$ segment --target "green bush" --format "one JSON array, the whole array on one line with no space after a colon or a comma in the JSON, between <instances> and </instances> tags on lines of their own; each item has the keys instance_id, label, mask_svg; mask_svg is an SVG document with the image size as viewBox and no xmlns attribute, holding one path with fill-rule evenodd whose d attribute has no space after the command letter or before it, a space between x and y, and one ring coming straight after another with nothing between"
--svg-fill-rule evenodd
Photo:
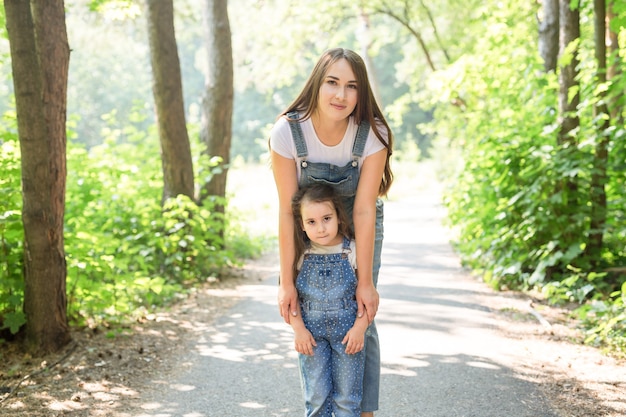
<instances>
[{"instance_id":1,"label":"green bush","mask_svg":"<svg viewBox=\"0 0 626 417\"><path fill-rule=\"evenodd\" d=\"M19 147L19 143L15 134L10 132L4 132L0 137L0 193L1 197L0 202L0 330L8 329L14 334L26 321L22 310L24 286L23 281L23 246L24 234L21 216L21 193Z\"/></svg>"},{"instance_id":2,"label":"green bush","mask_svg":"<svg viewBox=\"0 0 626 417\"><path fill-rule=\"evenodd\" d=\"M88 150L70 141L67 152L68 169L64 236L67 264L68 317L73 326L89 326L132 321L149 311L183 296L189 287L203 282L227 268L241 263L241 259L260 254L263 242L238 228L236 218L229 214L226 218L214 210L215 206L229 203L215 197L207 199L201 207L183 195L167 200L161 208L162 176L157 139L131 127L120 130L110 129L104 144ZM22 310L23 294L23 234L20 209L21 202L18 142L15 135L3 138L0 159L0 186L7 197L0 202L0 268L2 283L0 290L0 312L1 326L15 333L25 322Z\"/></svg>"},{"instance_id":3,"label":"green bush","mask_svg":"<svg viewBox=\"0 0 626 417\"><path fill-rule=\"evenodd\" d=\"M542 289L551 303L577 302L585 327L590 333L588 343L625 347L623 288L624 274L606 272L626 265L626 223L625 144L626 130L619 120L607 129L600 128L603 116L597 117L594 105L604 100L623 99L626 77L622 76L602 85L597 84L592 44L581 42L580 89L581 102L576 112L581 124L573 133L575 141L572 145L559 143L558 80L553 72L546 73L536 50L536 27L528 25L535 11L528 3L517 2L516 6L493 10L484 25L489 29L479 41L474 51L469 51L447 68L430 76L423 98L428 98L436 119L422 129L438 136L437 141L462 149L458 175L448 179L445 199L450 221L457 233L456 246L464 264L473 270L495 289ZM600 251L586 251L595 202L591 190L593 177L597 170L595 147L605 137L609 142L606 194L607 203L603 245ZM593 30L591 15L582 18L583 30ZM461 107L451 104L453 97L460 97L464 102Z\"/></svg>"}]
</instances>

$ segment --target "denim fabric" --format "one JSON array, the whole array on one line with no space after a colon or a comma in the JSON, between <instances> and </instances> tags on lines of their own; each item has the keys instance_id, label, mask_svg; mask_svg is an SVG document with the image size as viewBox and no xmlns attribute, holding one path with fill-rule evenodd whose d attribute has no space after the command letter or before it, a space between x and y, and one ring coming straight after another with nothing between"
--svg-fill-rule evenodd
<instances>
[{"instance_id":1,"label":"denim fabric","mask_svg":"<svg viewBox=\"0 0 626 417\"><path fill-rule=\"evenodd\" d=\"M317 182L323 182L332 185L342 198L344 207L347 211L348 217L351 223L354 203L359 177L358 157L362 154L369 128L358 130L353 149L353 161L342 167L324 163L312 163L305 160L301 164L301 174L298 185L302 187ZM378 335L376 327L373 322L366 333L365 345L366 359L363 389L362 411L369 412L379 410L380 362L380 351ZM374 285L377 285L379 272L381 264L381 255L384 229L383 231L384 208L383 201L378 198L376 208L376 229L373 268L373 277ZM291 122L292 133L300 157L306 157L306 145L298 122Z\"/></svg>"},{"instance_id":2,"label":"denim fabric","mask_svg":"<svg viewBox=\"0 0 626 417\"><path fill-rule=\"evenodd\" d=\"M299 354L299 361L305 406L305 417L359 417L361 412L362 387L365 358L364 351L351 355L345 354L345 346L341 342L355 322L357 307L355 297L357 278L347 256L343 253L322 255L306 254L296 281L304 323L315 339L316 345L313 356ZM349 249L349 242L346 238L344 242L344 251Z\"/></svg>"}]
</instances>

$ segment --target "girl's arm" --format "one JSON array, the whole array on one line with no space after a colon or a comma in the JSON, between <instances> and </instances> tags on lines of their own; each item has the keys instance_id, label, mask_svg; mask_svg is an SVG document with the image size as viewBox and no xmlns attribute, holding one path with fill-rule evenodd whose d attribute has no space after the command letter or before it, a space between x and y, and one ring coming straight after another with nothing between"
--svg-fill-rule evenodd
<instances>
[{"instance_id":1,"label":"girl's arm","mask_svg":"<svg viewBox=\"0 0 626 417\"><path fill-rule=\"evenodd\" d=\"M299 316L291 317L290 323L294 331L294 346L296 351L302 354L307 355L313 355L313 347L317 346L315 340L312 335L310 331L306 328L303 320L301 315L297 315Z\"/></svg>"},{"instance_id":2,"label":"girl's arm","mask_svg":"<svg viewBox=\"0 0 626 417\"><path fill-rule=\"evenodd\" d=\"M361 317L357 317L353 326L347 333L343 340L342 339L342 344L346 345L345 352L348 354L355 354L361 351L364 347L365 333L367 329L368 325L368 320L366 315Z\"/></svg>"},{"instance_id":3,"label":"girl's arm","mask_svg":"<svg viewBox=\"0 0 626 417\"><path fill-rule=\"evenodd\" d=\"M355 233L358 282L356 296L358 307L357 317L363 316L364 308L369 322L373 321L378 309L379 297L373 281L373 264L376 216L376 201L378 197L378 193L386 162L387 150L383 149L367 157L364 161L362 166L353 209L353 218Z\"/></svg>"},{"instance_id":4,"label":"girl's arm","mask_svg":"<svg viewBox=\"0 0 626 417\"><path fill-rule=\"evenodd\" d=\"M290 323L290 316L298 316L297 292L295 286L295 278L293 274L293 266L295 254L293 238L294 234L294 221L291 206L291 200L298 187L296 166L294 160L284 157L271 150L271 163L278 194L279 204L278 234L280 269L280 283L278 295L278 301L280 313L286 323Z\"/></svg>"}]
</instances>

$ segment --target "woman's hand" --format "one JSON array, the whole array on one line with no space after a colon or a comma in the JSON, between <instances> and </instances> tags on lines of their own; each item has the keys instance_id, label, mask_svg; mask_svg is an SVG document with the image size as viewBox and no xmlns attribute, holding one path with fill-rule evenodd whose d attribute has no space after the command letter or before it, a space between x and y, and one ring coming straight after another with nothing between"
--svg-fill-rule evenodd
<instances>
[{"instance_id":1,"label":"woman's hand","mask_svg":"<svg viewBox=\"0 0 626 417\"><path fill-rule=\"evenodd\" d=\"M298 316L298 299L296 287L292 286L284 287L281 285L278 292L278 304L281 317L283 317L285 323L290 323L290 316Z\"/></svg>"},{"instance_id":2,"label":"woman's hand","mask_svg":"<svg viewBox=\"0 0 626 417\"><path fill-rule=\"evenodd\" d=\"M368 323L372 322L376 316L379 304L379 295L372 282L364 283L359 280L356 291L356 297L358 308L357 317L363 317L364 312L367 315Z\"/></svg>"},{"instance_id":3,"label":"woman's hand","mask_svg":"<svg viewBox=\"0 0 626 417\"><path fill-rule=\"evenodd\" d=\"M373 321L377 313L379 302L379 295L374 285L373 278L373 266L375 247L376 231L377 199L386 161L387 151L384 149L369 156L364 160L360 175L354 203L353 214L356 248L357 273L358 281L356 296L359 316L366 315L369 323Z\"/></svg>"}]
</instances>

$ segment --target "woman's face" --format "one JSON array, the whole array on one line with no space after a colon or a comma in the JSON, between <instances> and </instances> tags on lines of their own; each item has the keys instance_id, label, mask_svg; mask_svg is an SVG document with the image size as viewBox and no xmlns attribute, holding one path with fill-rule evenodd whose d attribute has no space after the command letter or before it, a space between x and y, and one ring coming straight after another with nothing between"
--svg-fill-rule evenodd
<instances>
[{"instance_id":1,"label":"woman's face","mask_svg":"<svg viewBox=\"0 0 626 417\"><path fill-rule=\"evenodd\" d=\"M346 59L340 59L329 67L320 87L318 102L318 112L321 117L329 119L333 121L339 121L345 119L350 116L356 106L358 98L357 80L349 63Z\"/></svg>"}]
</instances>

